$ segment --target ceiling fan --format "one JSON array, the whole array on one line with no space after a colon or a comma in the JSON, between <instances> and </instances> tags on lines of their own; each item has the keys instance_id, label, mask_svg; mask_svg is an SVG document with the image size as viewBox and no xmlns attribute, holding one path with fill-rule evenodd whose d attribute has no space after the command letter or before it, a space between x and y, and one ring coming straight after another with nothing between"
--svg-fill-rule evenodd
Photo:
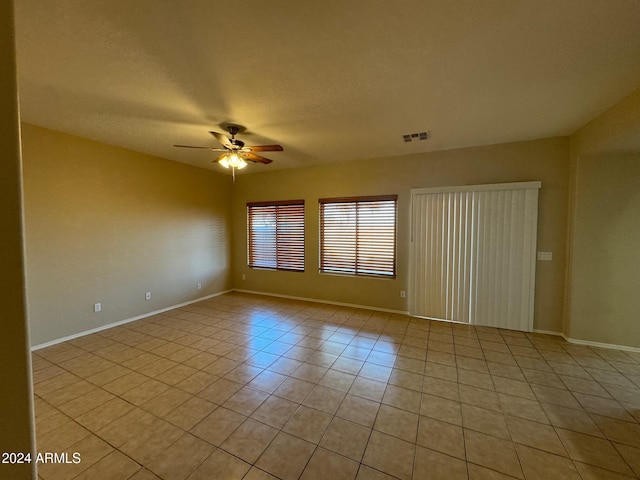
<instances>
[{"instance_id":1,"label":"ceiling fan","mask_svg":"<svg viewBox=\"0 0 640 480\"><path fill-rule=\"evenodd\" d=\"M226 168L231 168L235 178L235 169L241 169L247 166L247 161L258 163L268 164L273 161L253 152L283 151L283 147L279 145L245 146L244 142L235 138L236 133L244 130L243 126L229 124L226 128L230 135L230 139L227 135L212 131L210 133L222 144L222 148L215 147L197 146L182 145L174 144L175 147L185 148L204 149L216 152L224 152L215 160Z\"/></svg>"}]
</instances>

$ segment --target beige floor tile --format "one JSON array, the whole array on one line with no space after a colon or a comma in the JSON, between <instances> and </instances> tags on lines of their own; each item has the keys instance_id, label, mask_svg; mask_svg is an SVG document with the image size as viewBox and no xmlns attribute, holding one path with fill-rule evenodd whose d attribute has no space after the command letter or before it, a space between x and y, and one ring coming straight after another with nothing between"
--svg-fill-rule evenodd
<instances>
[{"instance_id":1,"label":"beige floor tile","mask_svg":"<svg viewBox=\"0 0 640 480\"><path fill-rule=\"evenodd\" d=\"M137 472L131 477L127 480L162 480L162 479L150 471L146 469L142 469Z\"/></svg>"},{"instance_id":2,"label":"beige floor tile","mask_svg":"<svg viewBox=\"0 0 640 480\"><path fill-rule=\"evenodd\" d=\"M502 409L505 414L538 422L548 424L550 423L548 418L540 403L536 400L530 400L520 397L499 393L498 395Z\"/></svg>"},{"instance_id":3,"label":"beige floor tile","mask_svg":"<svg viewBox=\"0 0 640 480\"><path fill-rule=\"evenodd\" d=\"M380 403L360 397L347 394L336 413L336 416L367 427L372 427L375 421L378 411L380 407Z\"/></svg>"},{"instance_id":4,"label":"beige floor tile","mask_svg":"<svg viewBox=\"0 0 640 480\"><path fill-rule=\"evenodd\" d=\"M263 471L256 467L252 467L249 471L243 478L243 480L278 480L277 478Z\"/></svg>"},{"instance_id":5,"label":"beige floor tile","mask_svg":"<svg viewBox=\"0 0 640 480\"><path fill-rule=\"evenodd\" d=\"M631 475L632 471L620 455L609 441L603 439L561 429L556 430L571 459L610 470L627 475Z\"/></svg>"},{"instance_id":6,"label":"beige floor tile","mask_svg":"<svg viewBox=\"0 0 640 480\"><path fill-rule=\"evenodd\" d=\"M377 431L373 431L363 458L362 463L385 473L404 480L410 479L412 475L414 457L415 453L415 444L400 439Z\"/></svg>"},{"instance_id":7,"label":"beige floor tile","mask_svg":"<svg viewBox=\"0 0 640 480\"><path fill-rule=\"evenodd\" d=\"M467 465L465 461L455 458L449 456L421 446L417 446L415 458L415 463L413 477L418 479L443 480L467 480Z\"/></svg>"},{"instance_id":8,"label":"beige floor tile","mask_svg":"<svg viewBox=\"0 0 640 480\"><path fill-rule=\"evenodd\" d=\"M485 389L490 390L494 390L494 384L491 376L487 374L465 369L460 368L458 371L458 382L461 384L468 385Z\"/></svg>"},{"instance_id":9,"label":"beige floor tile","mask_svg":"<svg viewBox=\"0 0 640 480\"><path fill-rule=\"evenodd\" d=\"M270 395L266 392L254 389L248 386L245 386L239 390L221 405L229 409L246 416L250 416Z\"/></svg>"},{"instance_id":10,"label":"beige floor tile","mask_svg":"<svg viewBox=\"0 0 640 480\"><path fill-rule=\"evenodd\" d=\"M594 436L603 437L605 436L588 414L582 410L578 410L550 404L542 404L543 407L550 421L553 426Z\"/></svg>"},{"instance_id":11,"label":"beige floor tile","mask_svg":"<svg viewBox=\"0 0 640 480\"><path fill-rule=\"evenodd\" d=\"M80 473L80 478L129 478L133 480L235 478L250 480L341 477L379 480L393 478L464 478L488 480L555 478L583 480L640 477L640 387L640 354L568 344L558 337L408 318L404 316L321 304L231 293L38 351L33 356L37 434L39 449L83 451L81 466L45 465L41 470L43 480L66 480Z\"/></svg>"},{"instance_id":12,"label":"beige floor tile","mask_svg":"<svg viewBox=\"0 0 640 480\"><path fill-rule=\"evenodd\" d=\"M223 407L219 407L206 417L189 431L193 434L215 446L219 446L245 421L246 417Z\"/></svg>"},{"instance_id":13,"label":"beige floor tile","mask_svg":"<svg viewBox=\"0 0 640 480\"><path fill-rule=\"evenodd\" d=\"M383 404L381 405L373 428L378 431L391 435L406 441L415 443L416 439L419 415L403 410Z\"/></svg>"},{"instance_id":14,"label":"beige floor tile","mask_svg":"<svg viewBox=\"0 0 640 480\"><path fill-rule=\"evenodd\" d=\"M638 477L640 478L640 448L633 447L628 445L614 443L614 446L616 449Z\"/></svg>"},{"instance_id":15,"label":"beige floor tile","mask_svg":"<svg viewBox=\"0 0 640 480\"><path fill-rule=\"evenodd\" d=\"M298 404L272 394L260 407L259 406L251 416L254 419L268 425L278 429L281 429L296 411L299 407Z\"/></svg>"},{"instance_id":16,"label":"beige floor tile","mask_svg":"<svg viewBox=\"0 0 640 480\"><path fill-rule=\"evenodd\" d=\"M217 405L198 397L191 397L190 399L167 414L163 418L173 424L187 431L194 427L198 423L217 408Z\"/></svg>"},{"instance_id":17,"label":"beige floor tile","mask_svg":"<svg viewBox=\"0 0 640 480\"><path fill-rule=\"evenodd\" d=\"M362 426L342 419L335 416L320 443L321 446L329 450L359 462L362 458L368 441L371 434L371 429Z\"/></svg>"},{"instance_id":18,"label":"beige floor tile","mask_svg":"<svg viewBox=\"0 0 640 480\"><path fill-rule=\"evenodd\" d=\"M312 443L317 444L323 436L331 421L331 415L302 405L294 414L283 428L283 431L302 439Z\"/></svg>"},{"instance_id":19,"label":"beige floor tile","mask_svg":"<svg viewBox=\"0 0 640 480\"><path fill-rule=\"evenodd\" d=\"M188 478L190 480L209 480L214 479L241 480L250 469L251 465L219 449L211 454Z\"/></svg>"},{"instance_id":20,"label":"beige floor tile","mask_svg":"<svg viewBox=\"0 0 640 480\"><path fill-rule=\"evenodd\" d=\"M509 440L511 438L507 426L504 415L501 413L470 405L462 404L462 411L463 425L465 429L469 429L497 437Z\"/></svg>"},{"instance_id":21,"label":"beige floor tile","mask_svg":"<svg viewBox=\"0 0 640 480\"><path fill-rule=\"evenodd\" d=\"M299 404L301 404L307 396L314 388L316 384L303 380L291 377L286 380L275 390L274 394L278 396Z\"/></svg>"},{"instance_id":22,"label":"beige floor tile","mask_svg":"<svg viewBox=\"0 0 640 480\"><path fill-rule=\"evenodd\" d=\"M317 385L308 395L303 402L303 405L322 411L331 415L334 415L346 395L345 392L336 390L319 385Z\"/></svg>"},{"instance_id":23,"label":"beige floor tile","mask_svg":"<svg viewBox=\"0 0 640 480\"><path fill-rule=\"evenodd\" d=\"M417 438L417 444L442 453L459 458L463 460L466 458L463 429L459 426L437 420L427 417L421 416L419 422Z\"/></svg>"},{"instance_id":24,"label":"beige floor tile","mask_svg":"<svg viewBox=\"0 0 640 480\"><path fill-rule=\"evenodd\" d=\"M232 396L244 386L243 384L232 381L225 378L220 378L201 391L198 395L199 396L213 403L220 405L222 404Z\"/></svg>"},{"instance_id":25,"label":"beige floor tile","mask_svg":"<svg viewBox=\"0 0 640 480\"><path fill-rule=\"evenodd\" d=\"M284 432L280 432L274 439L269 446L256 463L257 467L275 476L284 480L293 480L298 479L315 449L314 445Z\"/></svg>"},{"instance_id":26,"label":"beige floor tile","mask_svg":"<svg viewBox=\"0 0 640 480\"><path fill-rule=\"evenodd\" d=\"M169 386L154 379L148 379L147 381L127 391L120 396L125 400L137 406L141 406L148 401L153 399L165 391L169 389Z\"/></svg>"},{"instance_id":27,"label":"beige floor tile","mask_svg":"<svg viewBox=\"0 0 640 480\"><path fill-rule=\"evenodd\" d=\"M385 382L381 382L367 378L357 376L352 386L349 391L350 395L354 395L378 402L382 400L387 385Z\"/></svg>"},{"instance_id":28,"label":"beige floor tile","mask_svg":"<svg viewBox=\"0 0 640 480\"><path fill-rule=\"evenodd\" d=\"M476 464L520 479L524 478L514 446L511 441L502 439L470 430L465 429L464 433L468 461Z\"/></svg>"},{"instance_id":29,"label":"beige floor tile","mask_svg":"<svg viewBox=\"0 0 640 480\"><path fill-rule=\"evenodd\" d=\"M591 415L591 417L608 439L620 443L640 448L640 424L636 423L627 422L607 417L596 415Z\"/></svg>"},{"instance_id":30,"label":"beige floor tile","mask_svg":"<svg viewBox=\"0 0 640 480\"><path fill-rule=\"evenodd\" d=\"M532 385L531 387L539 402L562 406L569 408L578 409L578 410L582 408L576 399L576 397L569 390L540 385Z\"/></svg>"},{"instance_id":31,"label":"beige floor tile","mask_svg":"<svg viewBox=\"0 0 640 480\"><path fill-rule=\"evenodd\" d=\"M173 367L155 377L158 380L164 383L171 385L176 385L181 382L185 380L198 371L194 368L186 365L177 365Z\"/></svg>"},{"instance_id":32,"label":"beige floor tile","mask_svg":"<svg viewBox=\"0 0 640 480\"><path fill-rule=\"evenodd\" d=\"M148 464L148 468L154 473L165 480L183 480L189 476L200 464L214 452L215 447L187 433L182 436Z\"/></svg>"},{"instance_id":33,"label":"beige floor tile","mask_svg":"<svg viewBox=\"0 0 640 480\"><path fill-rule=\"evenodd\" d=\"M117 448L134 460L142 465L148 465L150 461L159 455L177 440L185 433L182 430L167 422L156 417L150 424L147 429L130 436L122 445Z\"/></svg>"},{"instance_id":34,"label":"beige floor tile","mask_svg":"<svg viewBox=\"0 0 640 480\"><path fill-rule=\"evenodd\" d=\"M314 480L322 478L326 478L334 480L354 480L358 471L359 463L322 448L317 448L313 454L299 480Z\"/></svg>"},{"instance_id":35,"label":"beige floor tile","mask_svg":"<svg viewBox=\"0 0 640 480\"><path fill-rule=\"evenodd\" d=\"M392 385L388 385L382 400L382 403L388 405L415 413L419 413L420 409L421 399L422 396L420 392Z\"/></svg>"},{"instance_id":36,"label":"beige floor tile","mask_svg":"<svg viewBox=\"0 0 640 480\"><path fill-rule=\"evenodd\" d=\"M532 447L558 455L567 457L567 453L563 445L552 426L514 417L507 416L507 421L512 440L516 443Z\"/></svg>"},{"instance_id":37,"label":"beige floor tile","mask_svg":"<svg viewBox=\"0 0 640 480\"><path fill-rule=\"evenodd\" d=\"M478 465L471 463L467 463L468 470L468 474L469 480L511 480L516 478Z\"/></svg>"},{"instance_id":38,"label":"beige floor tile","mask_svg":"<svg viewBox=\"0 0 640 480\"><path fill-rule=\"evenodd\" d=\"M573 462L581 476L582 480L630 480L631 477L598 467L580 462Z\"/></svg>"},{"instance_id":39,"label":"beige floor tile","mask_svg":"<svg viewBox=\"0 0 640 480\"><path fill-rule=\"evenodd\" d=\"M74 421L68 420L61 422L59 426L38 437L38 445L39 451L62 452L66 451L70 446L75 444L88 437L91 433L86 429Z\"/></svg>"},{"instance_id":40,"label":"beige floor tile","mask_svg":"<svg viewBox=\"0 0 640 480\"><path fill-rule=\"evenodd\" d=\"M76 477L77 480L111 480L115 479L128 478L141 469L140 465L130 458L118 451L114 451L86 470Z\"/></svg>"},{"instance_id":41,"label":"beige floor tile","mask_svg":"<svg viewBox=\"0 0 640 480\"><path fill-rule=\"evenodd\" d=\"M444 421L456 425L462 425L461 403L445 398L424 393L422 399L420 413L421 415Z\"/></svg>"},{"instance_id":42,"label":"beige floor tile","mask_svg":"<svg viewBox=\"0 0 640 480\"><path fill-rule=\"evenodd\" d=\"M582 480L572 461L565 457L552 454L522 445L516 445L517 452L526 478L528 480L545 480L549 479L566 480Z\"/></svg>"},{"instance_id":43,"label":"beige floor tile","mask_svg":"<svg viewBox=\"0 0 640 480\"><path fill-rule=\"evenodd\" d=\"M257 460L277 434L278 430L266 425L251 419L247 419L244 423L233 432L220 446L220 448L245 461L252 464Z\"/></svg>"},{"instance_id":44,"label":"beige floor tile","mask_svg":"<svg viewBox=\"0 0 640 480\"><path fill-rule=\"evenodd\" d=\"M46 480L50 479L55 480L65 480L72 479L98 462L107 455L114 451L112 447L95 435L91 435L84 438L79 442L71 446L64 452L55 452L58 453L65 453L69 456L68 463L42 463L38 464L38 473ZM74 455L78 455L79 463L73 463L75 459Z\"/></svg>"},{"instance_id":45,"label":"beige floor tile","mask_svg":"<svg viewBox=\"0 0 640 480\"><path fill-rule=\"evenodd\" d=\"M193 396L177 388L169 387L169 388L141 405L141 408L159 417L163 417L165 416L183 404Z\"/></svg>"},{"instance_id":46,"label":"beige floor tile","mask_svg":"<svg viewBox=\"0 0 640 480\"><path fill-rule=\"evenodd\" d=\"M86 428L94 432L100 429L129 412L135 408L132 404L116 397L114 398L96 408L76 417L77 421Z\"/></svg>"},{"instance_id":47,"label":"beige floor tile","mask_svg":"<svg viewBox=\"0 0 640 480\"><path fill-rule=\"evenodd\" d=\"M344 392L348 392L355 379L355 375L350 374L331 369L330 368L323 378L319 381L319 385L320 385Z\"/></svg>"},{"instance_id":48,"label":"beige floor tile","mask_svg":"<svg viewBox=\"0 0 640 480\"><path fill-rule=\"evenodd\" d=\"M501 377L493 377L496 392L521 397L531 400L536 400L536 397L527 382Z\"/></svg>"}]
</instances>

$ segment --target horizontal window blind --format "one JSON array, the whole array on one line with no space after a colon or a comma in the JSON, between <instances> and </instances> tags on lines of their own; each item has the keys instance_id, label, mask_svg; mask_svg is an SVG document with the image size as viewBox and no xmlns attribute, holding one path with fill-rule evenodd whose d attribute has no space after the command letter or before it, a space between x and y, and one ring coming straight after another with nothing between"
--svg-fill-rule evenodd
<instances>
[{"instance_id":1,"label":"horizontal window blind","mask_svg":"<svg viewBox=\"0 0 640 480\"><path fill-rule=\"evenodd\" d=\"M304 271L304 200L295 200L293 201L265 202L255 202L247 204L247 212L248 266L254 268L261 268L281 270Z\"/></svg>"},{"instance_id":2,"label":"horizontal window blind","mask_svg":"<svg viewBox=\"0 0 640 480\"><path fill-rule=\"evenodd\" d=\"M335 273L355 275L366 275L396 277L396 214L397 194L387 196L338 198L330 199L320 199L320 271L326 273Z\"/></svg>"}]
</instances>

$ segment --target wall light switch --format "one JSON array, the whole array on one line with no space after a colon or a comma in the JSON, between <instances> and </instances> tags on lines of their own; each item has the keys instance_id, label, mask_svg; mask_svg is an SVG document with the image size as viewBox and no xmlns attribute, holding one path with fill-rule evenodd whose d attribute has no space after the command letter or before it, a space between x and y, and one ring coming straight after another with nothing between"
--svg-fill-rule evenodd
<instances>
[{"instance_id":1,"label":"wall light switch","mask_svg":"<svg viewBox=\"0 0 640 480\"><path fill-rule=\"evenodd\" d=\"M537 260L542 261L552 261L552 252L537 252Z\"/></svg>"},{"instance_id":2,"label":"wall light switch","mask_svg":"<svg viewBox=\"0 0 640 480\"><path fill-rule=\"evenodd\" d=\"M197 284L197 288L199 291L202 287L202 285L199 281Z\"/></svg>"},{"instance_id":3,"label":"wall light switch","mask_svg":"<svg viewBox=\"0 0 640 480\"><path fill-rule=\"evenodd\" d=\"M150 300L151 298L151 292L146 292L145 295L145 300Z\"/></svg>"}]
</instances>

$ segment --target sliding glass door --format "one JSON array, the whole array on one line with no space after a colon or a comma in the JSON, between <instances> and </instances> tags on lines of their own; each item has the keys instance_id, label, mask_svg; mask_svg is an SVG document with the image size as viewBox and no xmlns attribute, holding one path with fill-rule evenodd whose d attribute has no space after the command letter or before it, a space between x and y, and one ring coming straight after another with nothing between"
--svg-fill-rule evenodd
<instances>
[{"instance_id":1,"label":"sliding glass door","mask_svg":"<svg viewBox=\"0 0 640 480\"><path fill-rule=\"evenodd\" d=\"M411 280L410 293L410 313L416 316L528 331L533 329L533 302L534 298L538 192L541 182L514 183L412 190Z\"/></svg>"}]
</instances>

